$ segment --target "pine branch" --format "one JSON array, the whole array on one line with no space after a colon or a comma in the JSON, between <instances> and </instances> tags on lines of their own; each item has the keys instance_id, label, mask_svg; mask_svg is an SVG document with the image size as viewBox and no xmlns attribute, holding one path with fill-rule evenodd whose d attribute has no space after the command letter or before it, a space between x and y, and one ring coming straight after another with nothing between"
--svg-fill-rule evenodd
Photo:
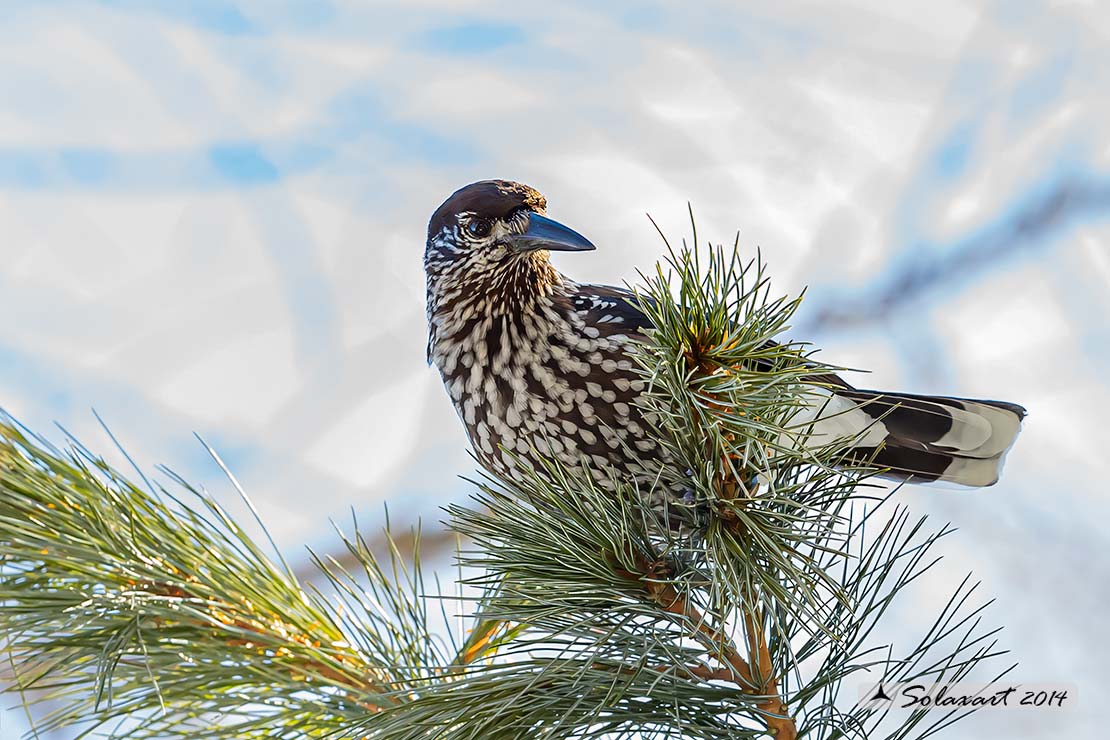
<instances>
[{"instance_id":1,"label":"pine branch","mask_svg":"<svg viewBox=\"0 0 1110 740\"><path fill-rule=\"evenodd\" d=\"M40 722L44 730L82 722L98 727L118 718L145 716L144 725L129 731L131 737L176 737L190 735L192 723L218 713L225 722L212 730L211 737L275 737L273 727L284 727L289 737L321 737L339 721L379 711L402 700L416 676L410 667L436 654L436 647L422 631L424 616L418 581L407 592L365 556L372 595L386 601L381 616L369 610L340 612L266 557L212 498L186 487L201 509L190 509L166 491L146 492L134 486L85 449L75 446L64 453L18 429L10 420L0 425L0 601L4 602L0 624L23 688L64 703ZM321 565L335 587L342 589L348 608L367 601L344 574ZM356 551L365 546L357 535L347 545Z\"/></svg>"},{"instance_id":2,"label":"pine branch","mask_svg":"<svg viewBox=\"0 0 1110 740\"><path fill-rule=\"evenodd\" d=\"M283 562L270 559L210 497L169 476L194 501L191 508L163 488L139 488L78 444L62 452L5 420L0 434L0 631L17 672L17 688L60 702L41 727L81 726L117 737L353 738L407 740L646 738L923 738L965 715L917 712L895 723L880 708L852 702L845 681L958 680L999 654L969 581L961 585L918 644L900 651L871 637L893 602L940 559L932 553L948 527L931 533L902 507L892 507L847 452L852 439L814 445L803 411L823 396L825 367L805 345L770 341L786 330L801 298L773 298L760 261L743 262L735 249L672 250L668 264L645 279L639 296L656 329L635 353L658 443L667 451L651 487L615 477L607 485L551 460L517 480L482 478L473 502L449 507L451 529L470 543L460 556L474 601L429 594L413 537L414 556L405 558L391 537L387 557L377 559L356 528L343 557L313 558L328 594L304 587ZM450 609L473 616L477 627L461 647L437 637L433 623Z\"/></svg>"},{"instance_id":3,"label":"pine branch","mask_svg":"<svg viewBox=\"0 0 1110 740\"><path fill-rule=\"evenodd\" d=\"M705 617L667 580L656 580L660 569L666 566L662 563L643 563L640 578L645 581L647 593L666 612L681 617L692 632L692 636L706 646L723 665L716 670L698 666L690 667L690 674L712 680L729 681L737 685L741 691L761 699L755 706L761 713L769 731L779 740L792 740L797 737L797 729L793 719L786 715L786 707L779 696L766 638L750 613L751 606L745 606L744 624L748 653L755 658L754 666L744 659L730 639L710 626Z\"/></svg>"}]
</instances>

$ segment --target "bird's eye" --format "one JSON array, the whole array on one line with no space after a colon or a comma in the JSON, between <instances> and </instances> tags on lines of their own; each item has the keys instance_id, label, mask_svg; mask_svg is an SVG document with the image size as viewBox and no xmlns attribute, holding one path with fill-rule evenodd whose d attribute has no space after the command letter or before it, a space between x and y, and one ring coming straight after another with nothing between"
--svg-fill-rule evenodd
<instances>
[{"instance_id":1,"label":"bird's eye","mask_svg":"<svg viewBox=\"0 0 1110 740\"><path fill-rule=\"evenodd\" d=\"M483 238L489 235L491 231L492 225L490 219L481 218L477 218L469 221L466 226L467 231L472 237Z\"/></svg>"}]
</instances>

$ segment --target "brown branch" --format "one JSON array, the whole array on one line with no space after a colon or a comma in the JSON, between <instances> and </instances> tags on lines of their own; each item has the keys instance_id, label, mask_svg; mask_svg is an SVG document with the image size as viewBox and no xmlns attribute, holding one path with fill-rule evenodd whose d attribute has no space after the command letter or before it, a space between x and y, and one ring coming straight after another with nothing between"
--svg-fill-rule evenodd
<instances>
[{"instance_id":1,"label":"brown branch","mask_svg":"<svg viewBox=\"0 0 1110 740\"><path fill-rule=\"evenodd\" d=\"M794 720L787 715L787 708L778 694L777 679L774 674L765 636L745 606L745 632L748 644L749 657L756 662L756 670L740 654L733 642L722 632L712 627L698 609L666 579L667 571L665 564L642 559L637 563L641 571L640 580L651 599L666 612L679 617L694 630L692 636L724 664L724 668L692 667L687 668L693 675L711 680L725 680L736 684L745 694L766 697L756 705L770 733L778 740L795 740L797 732Z\"/></svg>"},{"instance_id":2,"label":"brown branch","mask_svg":"<svg viewBox=\"0 0 1110 740\"><path fill-rule=\"evenodd\" d=\"M796 726L778 692L778 681L775 675L766 638L761 625L754 617L755 599L746 598L744 606L744 628L749 659L755 663L755 669L740 656L732 642L724 635L705 627L705 618L674 589L673 585L666 583L670 591L666 596L672 603L671 613L679 613L694 624L701 633L722 648L718 657L745 682L736 684L747 693L765 696L756 706L763 716L769 732L778 740L794 740L797 736ZM717 482L720 504L717 509L718 516L735 536L744 536L746 527L735 509L744 508L758 494L758 483L749 486L726 472ZM726 459L722 461L723 470L729 471L738 456L734 453L726 453ZM722 671L705 668L704 673L722 681ZM710 404L711 408L726 410L725 406L715 402ZM734 442L734 434L726 434L726 442Z\"/></svg>"},{"instance_id":3,"label":"brown branch","mask_svg":"<svg viewBox=\"0 0 1110 740\"><path fill-rule=\"evenodd\" d=\"M761 687L761 693L769 698L756 705L765 715L768 727L777 740L793 740L798 736L794 720L787 713L787 707L779 695L777 678L774 673L767 640L761 625L755 619L748 606L744 608L745 632L748 644L749 654L756 662L756 677Z\"/></svg>"}]
</instances>

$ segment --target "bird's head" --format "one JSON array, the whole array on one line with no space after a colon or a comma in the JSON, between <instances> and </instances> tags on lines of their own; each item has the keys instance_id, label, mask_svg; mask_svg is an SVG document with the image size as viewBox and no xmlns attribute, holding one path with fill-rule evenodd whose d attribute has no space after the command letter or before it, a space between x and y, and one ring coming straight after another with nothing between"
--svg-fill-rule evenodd
<instances>
[{"instance_id":1,"label":"bird's head","mask_svg":"<svg viewBox=\"0 0 1110 740\"><path fill-rule=\"evenodd\" d=\"M547 263L548 251L585 251L596 249L585 237L546 216L546 200L538 191L526 185L504 180L485 180L468 185L454 192L434 213L429 223L425 262L430 288L442 280L452 284L467 283L480 275Z\"/></svg>"}]
</instances>

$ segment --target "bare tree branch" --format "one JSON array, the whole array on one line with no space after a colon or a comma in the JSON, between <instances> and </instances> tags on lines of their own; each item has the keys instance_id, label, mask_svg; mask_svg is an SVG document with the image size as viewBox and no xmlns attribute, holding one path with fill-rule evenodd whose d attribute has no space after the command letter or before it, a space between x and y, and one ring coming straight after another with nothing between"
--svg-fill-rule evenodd
<instances>
[{"instance_id":1,"label":"bare tree branch","mask_svg":"<svg viewBox=\"0 0 1110 740\"><path fill-rule=\"evenodd\" d=\"M847 298L841 293L820 304L794 331L798 336L811 336L819 332L844 330L884 320L891 317L944 286L959 282L967 283L976 279L1000 261L1047 244L1050 236L1079 217L1088 214L1110 212L1110 181L1084 177L1077 177L1065 180L1045 194L1033 199L997 224L966 240L948 253L934 257L923 257L891 274L873 289L856 298Z\"/></svg>"}]
</instances>

